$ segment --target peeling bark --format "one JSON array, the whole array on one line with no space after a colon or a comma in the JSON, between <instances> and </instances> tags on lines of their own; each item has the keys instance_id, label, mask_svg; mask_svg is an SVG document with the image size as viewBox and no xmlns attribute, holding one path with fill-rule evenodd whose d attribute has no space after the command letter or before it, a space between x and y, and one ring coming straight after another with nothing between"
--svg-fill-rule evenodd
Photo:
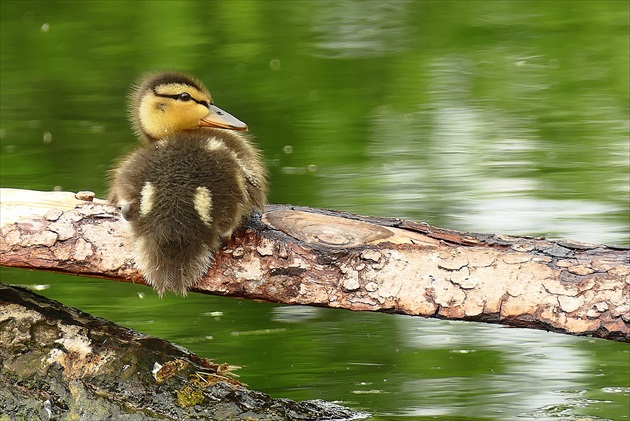
<instances>
[{"instance_id":1,"label":"peeling bark","mask_svg":"<svg viewBox=\"0 0 630 421\"><path fill-rule=\"evenodd\" d=\"M199 292L242 297L285 303L399 313L418 316L487 322L630 342L630 254L628 248L540 238L458 232L398 219L364 217L343 212L287 206L268 206L263 215L254 215L217 256L211 270L193 290ZM2 189L0 265L32 268L137 282L143 281L129 257L126 224L110 206L99 200L81 201L72 193L44 193Z\"/></svg>"},{"instance_id":2,"label":"peeling bark","mask_svg":"<svg viewBox=\"0 0 630 421\"><path fill-rule=\"evenodd\" d=\"M250 390L232 377L228 364L217 364L193 354L164 340L148 336L47 299L24 289L0 285L0 419L23 420L73 419L90 420L179 420L184 419L207 420L306 420L357 419L365 415L337 405L318 400L297 402L286 399L275 399L263 393Z\"/></svg>"}]
</instances>

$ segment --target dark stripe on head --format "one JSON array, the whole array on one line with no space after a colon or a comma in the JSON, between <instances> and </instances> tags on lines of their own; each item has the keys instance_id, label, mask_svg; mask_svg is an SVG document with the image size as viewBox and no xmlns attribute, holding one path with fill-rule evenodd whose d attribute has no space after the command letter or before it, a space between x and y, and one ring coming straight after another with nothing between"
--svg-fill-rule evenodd
<instances>
[{"instance_id":1,"label":"dark stripe on head","mask_svg":"<svg viewBox=\"0 0 630 421\"><path fill-rule=\"evenodd\" d=\"M154 91L154 94L159 97L175 99L176 100L181 100L180 96L181 94L170 95L166 94L158 94L158 93ZM188 94L190 95L190 99L198 104L202 105L208 108L210 104L206 101L199 100L195 99L192 95Z\"/></svg>"},{"instance_id":2,"label":"dark stripe on head","mask_svg":"<svg viewBox=\"0 0 630 421\"><path fill-rule=\"evenodd\" d=\"M156 76L152 79L148 85L151 89L155 89L157 86L171 84L185 84L193 87L202 92L206 92L208 90L199 81L185 74L181 73L171 72L163 73Z\"/></svg>"}]
</instances>

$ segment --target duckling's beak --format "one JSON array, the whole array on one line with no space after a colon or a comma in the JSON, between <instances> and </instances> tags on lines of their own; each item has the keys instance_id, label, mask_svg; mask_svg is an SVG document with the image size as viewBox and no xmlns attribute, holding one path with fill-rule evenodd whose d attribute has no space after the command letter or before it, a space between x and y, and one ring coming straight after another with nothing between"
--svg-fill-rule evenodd
<instances>
[{"instance_id":1,"label":"duckling's beak","mask_svg":"<svg viewBox=\"0 0 630 421\"><path fill-rule=\"evenodd\" d=\"M209 105L209 113L204 118L200 120L199 125L201 127L214 127L240 131L247 131L248 129L247 125L230 114L213 105Z\"/></svg>"}]
</instances>

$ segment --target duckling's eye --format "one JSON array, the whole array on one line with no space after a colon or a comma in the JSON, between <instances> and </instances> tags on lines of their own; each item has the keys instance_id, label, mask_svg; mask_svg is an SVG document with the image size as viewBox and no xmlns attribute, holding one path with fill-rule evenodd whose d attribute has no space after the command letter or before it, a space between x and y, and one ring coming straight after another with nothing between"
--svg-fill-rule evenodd
<instances>
[{"instance_id":1,"label":"duckling's eye","mask_svg":"<svg viewBox=\"0 0 630 421\"><path fill-rule=\"evenodd\" d=\"M178 99L182 101L188 101L192 99L191 95L189 93L185 92L184 92L180 94L179 93Z\"/></svg>"}]
</instances>

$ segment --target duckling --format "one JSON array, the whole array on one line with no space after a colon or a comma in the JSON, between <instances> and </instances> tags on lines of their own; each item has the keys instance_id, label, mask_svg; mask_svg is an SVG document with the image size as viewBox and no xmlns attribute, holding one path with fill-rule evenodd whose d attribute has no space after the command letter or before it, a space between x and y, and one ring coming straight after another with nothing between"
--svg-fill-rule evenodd
<instances>
[{"instance_id":1,"label":"duckling","mask_svg":"<svg viewBox=\"0 0 630 421\"><path fill-rule=\"evenodd\" d=\"M203 83L195 78L181 73L166 72L146 75L136 85L131 94L130 113L133 127L144 145L121 160L112 172L112 181L108 200L121 211L123 217L130 222L135 252L134 261L148 283L162 296L166 290L184 295L207 271L215 254L230 237L252 210L262 210L266 202L267 188L267 173L260 154L248 137L240 133L248 129L245 124L214 105L211 95Z\"/></svg>"}]
</instances>

